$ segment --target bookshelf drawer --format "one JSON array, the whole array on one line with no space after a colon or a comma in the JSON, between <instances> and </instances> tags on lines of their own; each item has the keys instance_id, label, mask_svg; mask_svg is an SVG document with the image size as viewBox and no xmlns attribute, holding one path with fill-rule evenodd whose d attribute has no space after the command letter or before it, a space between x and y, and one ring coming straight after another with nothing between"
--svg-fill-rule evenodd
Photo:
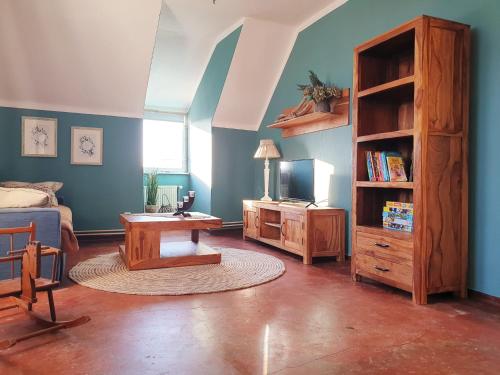
<instances>
[{"instance_id":1,"label":"bookshelf drawer","mask_svg":"<svg viewBox=\"0 0 500 375\"><path fill-rule=\"evenodd\" d=\"M357 252L355 257L356 267L356 272L362 275L373 279L408 291L412 291L413 275L413 270L412 265L405 263L398 263L361 253Z\"/></svg>"},{"instance_id":2,"label":"bookshelf drawer","mask_svg":"<svg viewBox=\"0 0 500 375\"><path fill-rule=\"evenodd\" d=\"M363 254L397 263L406 264L412 267L413 257L413 242L406 240L377 235L369 233L357 232L356 241L357 252Z\"/></svg>"}]
</instances>

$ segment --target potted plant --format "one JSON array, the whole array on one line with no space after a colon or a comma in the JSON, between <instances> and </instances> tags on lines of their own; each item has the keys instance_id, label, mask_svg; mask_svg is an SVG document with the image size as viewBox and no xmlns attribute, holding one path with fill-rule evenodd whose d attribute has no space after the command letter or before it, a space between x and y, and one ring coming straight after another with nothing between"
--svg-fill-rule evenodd
<instances>
[{"instance_id":1,"label":"potted plant","mask_svg":"<svg viewBox=\"0 0 500 375\"><path fill-rule=\"evenodd\" d=\"M145 212L150 213L157 213L157 199L158 183L158 179L157 172L153 171L147 175L146 196L146 201Z\"/></svg>"},{"instance_id":2,"label":"potted plant","mask_svg":"<svg viewBox=\"0 0 500 375\"><path fill-rule=\"evenodd\" d=\"M317 112L331 112L330 99L333 98L339 99L342 95L342 90L334 85L325 85L317 76L314 72L310 70L309 73L310 84L304 85L298 83L298 87L303 93L304 97L315 102Z\"/></svg>"}]
</instances>

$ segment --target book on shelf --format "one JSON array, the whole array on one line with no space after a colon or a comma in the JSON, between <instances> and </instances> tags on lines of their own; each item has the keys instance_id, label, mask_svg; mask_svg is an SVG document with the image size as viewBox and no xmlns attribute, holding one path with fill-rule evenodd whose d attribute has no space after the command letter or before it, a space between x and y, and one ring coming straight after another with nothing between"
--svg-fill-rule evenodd
<instances>
[{"instance_id":1,"label":"book on shelf","mask_svg":"<svg viewBox=\"0 0 500 375\"><path fill-rule=\"evenodd\" d=\"M366 154L368 177L370 181L391 182L389 181L404 182L408 181L405 171L403 158L398 152L382 151L367 151Z\"/></svg>"},{"instance_id":2,"label":"book on shelf","mask_svg":"<svg viewBox=\"0 0 500 375\"><path fill-rule=\"evenodd\" d=\"M369 179L369 181L376 181L376 178L374 174L372 159L371 152L367 152L366 154L367 162L367 167Z\"/></svg>"},{"instance_id":3,"label":"book on shelf","mask_svg":"<svg viewBox=\"0 0 500 375\"><path fill-rule=\"evenodd\" d=\"M412 211L413 213L413 203L400 202L392 201L386 201L386 206L388 207L402 209L407 209Z\"/></svg>"},{"instance_id":4,"label":"book on shelf","mask_svg":"<svg viewBox=\"0 0 500 375\"><path fill-rule=\"evenodd\" d=\"M386 162L389 175L391 181L395 181L404 182L408 181L405 171L403 158L397 153L392 153L386 156Z\"/></svg>"},{"instance_id":5,"label":"book on shelf","mask_svg":"<svg viewBox=\"0 0 500 375\"><path fill-rule=\"evenodd\" d=\"M387 201L385 206L383 208L383 212L382 216L383 222L383 227L387 229L408 232L413 232L413 203Z\"/></svg>"}]
</instances>

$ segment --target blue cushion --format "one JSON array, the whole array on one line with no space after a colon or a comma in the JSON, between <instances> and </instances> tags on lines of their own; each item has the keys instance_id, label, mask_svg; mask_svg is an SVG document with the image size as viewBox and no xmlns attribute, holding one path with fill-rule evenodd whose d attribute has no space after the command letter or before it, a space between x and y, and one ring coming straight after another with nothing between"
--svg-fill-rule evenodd
<instances>
[{"instance_id":1,"label":"blue cushion","mask_svg":"<svg viewBox=\"0 0 500 375\"><path fill-rule=\"evenodd\" d=\"M23 208L19 209L0 209L0 228L4 228L23 227L27 226L33 221L36 225L36 240L45 245L57 248L60 248L61 234L60 213L58 209L48 208ZM50 279L51 273L52 261L52 257L44 257L42 260L42 276ZM14 236L14 245L15 249L20 249L24 248L27 242L28 234L20 234ZM5 256L9 249L9 236L0 235L0 256ZM11 278L10 263L4 263L0 265L0 279ZM20 267L17 263L15 267L18 276ZM58 269L58 280L61 275L61 269Z\"/></svg>"}]
</instances>

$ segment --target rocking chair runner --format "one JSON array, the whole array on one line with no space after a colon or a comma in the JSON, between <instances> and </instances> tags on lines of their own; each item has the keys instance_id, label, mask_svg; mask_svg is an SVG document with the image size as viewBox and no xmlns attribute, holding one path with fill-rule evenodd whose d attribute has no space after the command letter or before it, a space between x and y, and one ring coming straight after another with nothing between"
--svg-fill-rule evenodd
<instances>
[{"instance_id":1,"label":"rocking chair runner","mask_svg":"<svg viewBox=\"0 0 500 375\"><path fill-rule=\"evenodd\" d=\"M57 322L54 302L52 290L59 286L59 282L55 278L57 268L62 252L58 249L45 246L41 246L40 242L34 241L35 231L35 226L31 223L30 226L22 228L0 229L0 235L5 234L10 235L10 249L7 257L0 257L0 263L11 262L11 270L13 275L13 266L15 261L21 260L21 277L0 281L0 298L4 298L9 300L11 304L0 308L0 311L20 307L26 310L36 320L49 325L49 327L15 338L8 340L0 341L0 349L5 349L14 345L18 342L37 336L64 328L68 328L83 324L89 321L89 317L85 316L69 321ZM50 311L51 322L35 315L32 311L33 304L37 302L36 292L47 292ZM52 271L52 279L41 278L41 260L42 256L53 256ZM19 250L14 250L13 245L13 235L19 233L30 233L29 242L25 249Z\"/></svg>"}]
</instances>

